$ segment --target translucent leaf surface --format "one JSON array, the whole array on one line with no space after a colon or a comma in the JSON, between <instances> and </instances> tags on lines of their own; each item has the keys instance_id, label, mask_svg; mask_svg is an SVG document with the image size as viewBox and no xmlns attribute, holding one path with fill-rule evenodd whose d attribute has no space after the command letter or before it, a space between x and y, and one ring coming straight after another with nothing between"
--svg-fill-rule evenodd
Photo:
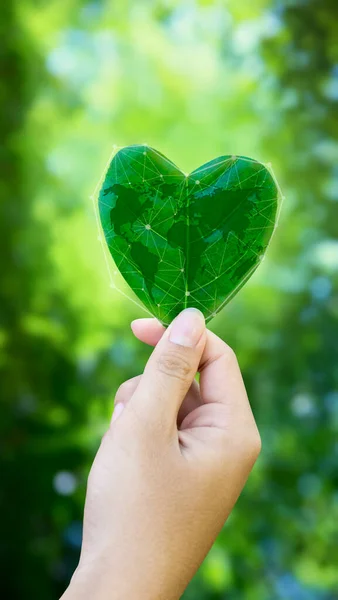
<instances>
[{"instance_id":1,"label":"translucent leaf surface","mask_svg":"<svg viewBox=\"0 0 338 600\"><path fill-rule=\"evenodd\" d=\"M276 183L268 169L257 161L239 156L220 156L186 175L164 156L150 147L137 145L121 149L110 162L99 196L99 209L102 226L110 253L125 280L148 309L166 325L183 309L192 306L201 309L208 322L243 285L260 263L275 227L278 204L278 191Z\"/></svg>"}]
</instances>

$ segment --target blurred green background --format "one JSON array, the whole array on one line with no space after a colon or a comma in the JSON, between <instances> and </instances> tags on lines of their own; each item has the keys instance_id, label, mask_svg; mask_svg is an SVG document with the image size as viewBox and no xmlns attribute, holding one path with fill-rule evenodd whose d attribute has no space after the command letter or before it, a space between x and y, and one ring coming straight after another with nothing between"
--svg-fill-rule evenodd
<instances>
[{"instance_id":1,"label":"blurred green background","mask_svg":"<svg viewBox=\"0 0 338 600\"><path fill-rule=\"evenodd\" d=\"M81 522L87 474L112 411L115 390L122 381L141 372L150 350L132 337L128 322L144 313L110 288L90 197L114 145L148 142L187 171L221 154L243 154L272 164L286 197L279 225L264 262L246 286L210 325L237 352L263 441L263 453L233 514L185 595L184 600L333 600L338 598L338 367L337 363L338 195L338 5L336 0L273 0L229 1L187 0L8 0L2 4L0 24L1 98L0 312L1 460L1 598L55 600L61 595L77 563L81 539Z\"/></svg>"}]
</instances>

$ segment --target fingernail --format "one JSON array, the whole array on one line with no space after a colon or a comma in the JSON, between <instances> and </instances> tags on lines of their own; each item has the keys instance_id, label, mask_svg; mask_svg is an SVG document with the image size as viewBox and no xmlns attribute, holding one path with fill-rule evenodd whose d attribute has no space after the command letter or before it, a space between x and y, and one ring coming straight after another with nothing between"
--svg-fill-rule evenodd
<instances>
[{"instance_id":1,"label":"fingernail","mask_svg":"<svg viewBox=\"0 0 338 600\"><path fill-rule=\"evenodd\" d=\"M205 326L205 322L203 314L198 309L192 308L187 308L178 315L172 323L170 327L169 340L176 344L192 348L196 346L201 337Z\"/></svg>"},{"instance_id":2,"label":"fingernail","mask_svg":"<svg viewBox=\"0 0 338 600\"><path fill-rule=\"evenodd\" d=\"M114 408L114 409L112 417L112 422L114 422L121 414L124 408L124 404L121 402L119 402Z\"/></svg>"}]
</instances>

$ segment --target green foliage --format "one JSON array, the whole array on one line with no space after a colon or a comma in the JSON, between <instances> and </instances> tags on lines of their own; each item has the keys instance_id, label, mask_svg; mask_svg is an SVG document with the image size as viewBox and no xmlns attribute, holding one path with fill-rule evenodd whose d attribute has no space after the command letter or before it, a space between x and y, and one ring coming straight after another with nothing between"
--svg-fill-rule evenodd
<instances>
[{"instance_id":1,"label":"green foliage","mask_svg":"<svg viewBox=\"0 0 338 600\"><path fill-rule=\"evenodd\" d=\"M338 527L338 461L337 274L338 123L336 116L338 93L337 1L333 0L255 0L251 3L174 0L94 2L52 0L38 5L30 0L15 0L3 4L0 22L1 44L1 203L0 370L1 392L1 593L4 598L58 599L78 559L85 483L91 461L110 417L116 387L125 379L140 372L149 353L129 332L129 320L143 313L110 288L89 196L114 144L122 146L145 142L173 157L187 172L221 154L256 156L262 163L271 162L286 197L279 226L264 262L244 288L212 322L212 328L236 349L263 441L263 453L236 508L212 552L184 596L188 600L333 600L337 597Z\"/></svg>"},{"instance_id":2,"label":"green foliage","mask_svg":"<svg viewBox=\"0 0 338 600\"><path fill-rule=\"evenodd\" d=\"M204 314L208 323L242 286L259 265L275 227L278 203L278 190L272 176L264 165L251 159L229 155L216 158L186 175L156 150L144 145L135 145L120 150L110 163L99 197L100 218L107 244L118 268L135 293L154 316L167 325L186 307L198 307Z\"/></svg>"}]
</instances>

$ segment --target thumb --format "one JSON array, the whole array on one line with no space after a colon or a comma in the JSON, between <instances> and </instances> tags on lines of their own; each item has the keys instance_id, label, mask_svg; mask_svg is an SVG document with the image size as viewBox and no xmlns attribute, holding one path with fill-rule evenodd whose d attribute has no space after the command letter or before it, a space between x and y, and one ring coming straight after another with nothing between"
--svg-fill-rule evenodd
<instances>
[{"instance_id":1,"label":"thumb","mask_svg":"<svg viewBox=\"0 0 338 600\"><path fill-rule=\"evenodd\" d=\"M199 310L192 308L187 308L178 315L165 332L149 359L139 384L130 401L131 407L148 422L153 422L154 426L160 426L170 430L176 427L177 414L185 396L189 389L196 374L206 341L206 332L204 316Z\"/></svg>"}]
</instances>

